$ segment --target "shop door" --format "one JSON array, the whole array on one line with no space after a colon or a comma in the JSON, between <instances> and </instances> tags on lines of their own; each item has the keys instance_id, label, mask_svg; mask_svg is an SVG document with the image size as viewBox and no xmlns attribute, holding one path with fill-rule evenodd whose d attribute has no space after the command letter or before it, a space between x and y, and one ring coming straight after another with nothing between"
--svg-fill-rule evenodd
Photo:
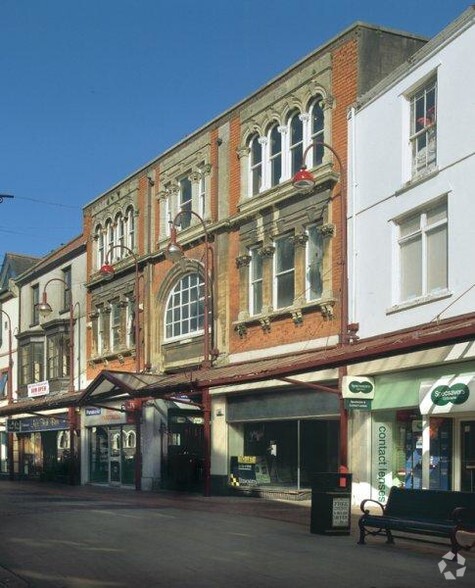
<instances>
[{"instance_id":1,"label":"shop door","mask_svg":"<svg viewBox=\"0 0 475 588\"><path fill-rule=\"evenodd\" d=\"M475 492L475 421L466 421L461 423L461 491Z\"/></svg>"},{"instance_id":2,"label":"shop door","mask_svg":"<svg viewBox=\"0 0 475 588\"><path fill-rule=\"evenodd\" d=\"M109 455L109 468L110 478L109 480L110 484L121 484L121 464L122 448L121 427L109 427L109 446L110 450Z\"/></svg>"}]
</instances>

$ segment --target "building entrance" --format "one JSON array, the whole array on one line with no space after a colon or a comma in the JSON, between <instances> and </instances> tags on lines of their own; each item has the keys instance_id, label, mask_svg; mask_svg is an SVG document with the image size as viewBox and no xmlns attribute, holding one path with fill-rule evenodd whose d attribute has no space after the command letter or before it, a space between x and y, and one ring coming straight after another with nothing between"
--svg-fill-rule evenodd
<instances>
[{"instance_id":1,"label":"building entrance","mask_svg":"<svg viewBox=\"0 0 475 588\"><path fill-rule=\"evenodd\" d=\"M475 420L470 421L465 421L461 422L461 491L475 492Z\"/></svg>"},{"instance_id":2,"label":"building entrance","mask_svg":"<svg viewBox=\"0 0 475 588\"><path fill-rule=\"evenodd\" d=\"M134 425L117 425L115 426L99 426L90 428L90 482L114 485L134 485L136 434Z\"/></svg>"}]
</instances>

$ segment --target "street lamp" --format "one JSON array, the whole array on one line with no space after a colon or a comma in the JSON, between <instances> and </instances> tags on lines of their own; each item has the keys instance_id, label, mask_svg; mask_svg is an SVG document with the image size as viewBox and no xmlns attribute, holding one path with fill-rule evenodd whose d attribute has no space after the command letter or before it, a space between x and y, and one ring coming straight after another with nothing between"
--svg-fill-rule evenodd
<instances>
[{"instance_id":1,"label":"street lamp","mask_svg":"<svg viewBox=\"0 0 475 588\"><path fill-rule=\"evenodd\" d=\"M75 389L74 382L74 310L75 306L72 302L72 295L69 291L69 381L68 392L73 393ZM69 483L74 486L75 480L75 437L76 417L74 405L68 408L68 413L70 440L70 476ZM47 318L53 311L53 310L47 299L47 288L50 283L54 281L60 282L67 288L71 287L63 278L50 278L43 287L42 300L37 306L38 311L42 317Z\"/></svg>"},{"instance_id":2,"label":"street lamp","mask_svg":"<svg viewBox=\"0 0 475 588\"><path fill-rule=\"evenodd\" d=\"M139 279L138 258L130 248L124 245L120 244L118 245L112 245L108 251L105 258L105 262L101 267L99 271L103 278L107 280L112 280L116 274L114 268L108 261L110 255L113 250L118 248L126 251L133 257L135 265L135 281L134 285L135 307L135 332L136 360L136 372L140 373L141 354L140 337L139 310Z\"/></svg>"},{"instance_id":3,"label":"street lamp","mask_svg":"<svg viewBox=\"0 0 475 588\"><path fill-rule=\"evenodd\" d=\"M211 300L212 300L210 276L210 255L211 257L211 267L214 267L214 248L210 242L207 228L203 219L199 214L192 210L186 211L179 211L171 223L170 240L165 252L166 257L173 262L177 262L184 256L184 252L182 248L177 242L177 234L176 229L179 219L185 214L190 214L197 218L201 224L204 232L205 244L205 252L203 266L204 293L203 344L203 360L200 367L205 368L211 368L212 358L210 347L211 328L210 321ZM203 426L204 456L203 473L204 477L203 492L203 496L209 497L211 493L211 412L209 388L204 388L202 395L202 404L204 421Z\"/></svg>"},{"instance_id":4,"label":"street lamp","mask_svg":"<svg viewBox=\"0 0 475 588\"><path fill-rule=\"evenodd\" d=\"M135 326L136 368L136 372L140 374L141 352L140 338L139 307L139 275L138 258L130 248L121 244L111 246L107 252L104 263L99 270L103 278L107 280L111 280L115 277L115 272L114 268L108 260L110 255L114 249L119 249L127 251L133 257L135 266L134 297L135 295ZM135 417L136 435L135 468L135 490L140 491L142 487L142 461L141 438L141 406L134 405L133 412Z\"/></svg>"},{"instance_id":5,"label":"street lamp","mask_svg":"<svg viewBox=\"0 0 475 588\"><path fill-rule=\"evenodd\" d=\"M8 199L13 199L14 197L13 195L7 194L0 194L0 203L2 203L6 197Z\"/></svg>"},{"instance_id":6,"label":"street lamp","mask_svg":"<svg viewBox=\"0 0 475 588\"><path fill-rule=\"evenodd\" d=\"M338 153L332 146L325 142L317 140L313 142L303 151L302 164L299 170L292 179L293 186L300 191L310 192L316 186L316 179L308 169L305 163L308 152L321 145L331 151L338 163L340 171L340 225L341 255L340 266L341 270L340 301L340 327L339 342L341 346L348 344L348 295L346 258L347 254L346 198L346 170ZM342 385L343 377L347 372L346 366L341 366L339 370L340 410L340 462L342 467L346 468L348 460L348 417L342 396Z\"/></svg>"},{"instance_id":7,"label":"street lamp","mask_svg":"<svg viewBox=\"0 0 475 588\"><path fill-rule=\"evenodd\" d=\"M0 308L0 312L7 318L8 324L8 356L7 389L7 403L10 405L13 401L13 364L12 341L12 325L11 318L7 312ZM13 439L13 433L8 433L8 451L9 473L9 479L14 480L14 462Z\"/></svg>"}]
</instances>

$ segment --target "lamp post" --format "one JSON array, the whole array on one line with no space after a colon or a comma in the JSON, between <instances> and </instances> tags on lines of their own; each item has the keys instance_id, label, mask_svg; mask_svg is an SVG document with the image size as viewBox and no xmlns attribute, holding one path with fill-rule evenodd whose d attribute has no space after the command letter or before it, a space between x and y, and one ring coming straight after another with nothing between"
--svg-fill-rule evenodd
<instances>
[{"instance_id":1,"label":"lamp post","mask_svg":"<svg viewBox=\"0 0 475 588\"><path fill-rule=\"evenodd\" d=\"M13 195L7 194L0 194L0 203L4 203L3 202L5 198L9 199L13 199L14 197Z\"/></svg>"},{"instance_id":2,"label":"lamp post","mask_svg":"<svg viewBox=\"0 0 475 588\"><path fill-rule=\"evenodd\" d=\"M316 186L316 181L313 175L307 168L305 163L308 152L318 146L322 146L332 152L339 165L340 173L340 225L341 255L340 266L341 270L340 277L340 324L339 343L341 347L348 343L348 308L347 261L347 254L346 191L347 182L346 175L346 170L341 158L335 149L327 143L322 141L313 141L303 152L301 169L293 176L292 183L295 188L301 191L310 191ZM342 396L342 381L347 372L346 366L341 366L339 370L339 387L340 393L339 397L340 409L340 464L342 468L347 468L348 462L348 416Z\"/></svg>"},{"instance_id":3,"label":"lamp post","mask_svg":"<svg viewBox=\"0 0 475 588\"><path fill-rule=\"evenodd\" d=\"M139 312L139 275L138 258L128 246L119 244L117 245L112 245L107 252L105 259L105 263L100 267L100 274L107 280L111 280L115 277L115 272L114 268L108 260L111 253L116 249L126 250L133 258L135 266L134 294L135 298L135 326L136 368L136 372L140 374L141 354ZM134 404L133 411L135 419L136 433L135 470L135 489L140 492L142 488L142 461L141 438L141 406Z\"/></svg>"},{"instance_id":4,"label":"lamp post","mask_svg":"<svg viewBox=\"0 0 475 588\"><path fill-rule=\"evenodd\" d=\"M210 255L212 259L212 265L214 262L214 250L212 245L209 240L209 236L206 225L203 219L199 214L192 210L179 211L171 223L171 230L170 241L166 249L165 256L173 262L179 261L184 255L183 249L177 242L177 234L176 229L177 223L182 215L186 214L190 214L197 218L201 224L204 232L205 244L205 251L203 267L204 294L203 341L203 359L201 367L205 369L211 367L211 354L210 347L211 327L209 317L211 306L210 301L212 298L210 286ZM202 395L202 404L204 420L203 427L204 456L203 473L204 478L203 482L203 496L209 497L211 493L211 412L209 388L204 388Z\"/></svg>"},{"instance_id":5,"label":"lamp post","mask_svg":"<svg viewBox=\"0 0 475 588\"><path fill-rule=\"evenodd\" d=\"M69 379L68 392L71 393L75 391L74 380L74 310L75 306L72 302L72 296L70 291L69 300ZM76 418L75 409L72 405L68 410L69 429L70 437L70 462L69 483L75 485L75 440ZM44 317L50 316L53 310L47 299L47 288L50 283L54 281L62 283L67 288L69 288L69 284L61 278L52 278L46 282L43 289L42 300L37 306L39 313Z\"/></svg>"},{"instance_id":6,"label":"lamp post","mask_svg":"<svg viewBox=\"0 0 475 588\"><path fill-rule=\"evenodd\" d=\"M136 360L136 373L140 372L141 357L140 338L139 309L139 279L138 258L130 248L124 245L121 244L117 245L112 245L107 252L104 263L99 270L101 275L107 280L112 280L116 274L113 265L108 260L112 251L119 248L125 250L133 257L135 266L135 280L134 285L135 307L135 332Z\"/></svg>"},{"instance_id":7,"label":"lamp post","mask_svg":"<svg viewBox=\"0 0 475 588\"><path fill-rule=\"evenodd\" d=\"M0 308L0 313L6 316L8 323L8 350L7 393L7 403L10 405L13 401L13 364L12 341L12 325L11 318L7 312ZM10 481L14 479L14 462L13 439L13 433L8 433L8 454L9 476Z\"/></svg>"}]
</instances>

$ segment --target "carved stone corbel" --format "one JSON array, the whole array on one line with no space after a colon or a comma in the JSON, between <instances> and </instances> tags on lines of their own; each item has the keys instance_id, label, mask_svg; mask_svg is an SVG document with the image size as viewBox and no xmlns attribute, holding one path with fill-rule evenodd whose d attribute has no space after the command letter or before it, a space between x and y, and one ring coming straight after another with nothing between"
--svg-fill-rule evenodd
<instances>
[{"instance_id":1,"label":"carved stone corbel","mask_svg":"<svg viewBox=\"0 0 475 588\"><path fill-rule=\"evenodd\" d=\"M322 315L325 320L329 320L333 319L334 313L333 304L329 303L324 303L320 305L320 310Z\"/></svg>"},{"instance_id":2,"label":"carved stone corbel","mask_svg":"<svg viewBox=\"0 0 475 588\"><path fill-rule=\"evenodd\" d=\"M262 317L259 322L264 333L269 333L271 330L271 322L269 317Z\"/></svg>"},{"instance_id":3,"label":"carved stone corbel","mask_svg":"<svg viewBox=\"0 0 475 588\"><path fill-rule=\"evenodd\" d=\"M267 257L272 257L274 254L275 250L275 246L273 245L266 245L259 249L258 251L259 255L264 258Z\"/></svg>"},{"instance_id":4,"label":"carved stone corbel","mask_svg":"<svg viewBox=\"0 0 475 588\"><path fill-rule=\"evenodd\" d=\"M306 247L305 246L309 238L307 234L303 233L296 233L291 237L292 243L293 241L294 246L302 247Z\"/></svg>"},{"instance_id":5,"label":"carved stone corbel","mask_svg":"<svg viewBox=\"0 0 475 588\"><path fill-rule=\"evenodd\" d=\"M237 257L236 258L236 266L238 269L242 267L248 267L251 261L251 256L247 254L244 254Z\"/></svg>"},{"instance_id":6,"label":"carved stone corbel","mask_svg":"<svg viewBox=\"0 0 475 588\"><path fill-rule=\"evenodd\" d=\"M296 310L292 312L292 319L295 325L298 326L303 324L303 317L302 310L300 309L296 309Z\"/></svg>"},{"instance_id":7,"label":"carved stone corbel","mask_svg":"<svg viewBox=\"0 0 475 588\"><path fill-rule=\"evenodd\" d=\"M245 323L240 323L236 325L234 329L236 331L240 338L243 338L247 333L247 327Z\"/></svg>"},{"instance_id":8,"label":"carved stone corbel","mask_svg":"<svg viewBox=\"0 0 475 588\"><path fill-rule=\"evenodd\" d=\"M327 238L331 238L335 236L336 228L334 224L330 223L326 223L321 226L320 230L322 237Z\"/></svg>"},{"instance_id":9,"label":"carved stone corbel","mask_svg":"<svg viewBox=\"0 0 475 588\"><path fill-rule=\"evenodd\" d=\"M250 148L247 146L244 146L236 148L236 152L238 159L240 159L248 156L250 152Z\"/></svg>"}]
</instances>

